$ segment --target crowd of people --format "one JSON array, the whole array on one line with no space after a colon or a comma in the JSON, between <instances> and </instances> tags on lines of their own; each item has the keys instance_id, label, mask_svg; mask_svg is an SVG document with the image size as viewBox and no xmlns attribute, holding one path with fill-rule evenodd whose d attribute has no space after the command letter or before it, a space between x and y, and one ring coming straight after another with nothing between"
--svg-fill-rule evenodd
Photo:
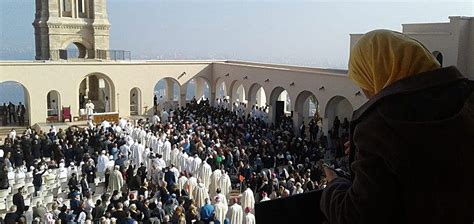
<instances>
[{"instance_id":1,"label":"crowd of people","mask_svg":"<svg viewBox=\"0 0 474 224\"><path fill-rule=\"evenodd\" d=\"M0 107L0 111L2 122L1 121L2 126L8 126L6 125L12 126L17 125L21 126L25 125L25 119L26 109L25 105L20 102L16 105L11 102L7 103L3 103L2 107L1 105Z\"/></svg>"},{"instance_id":2,"label":"crowd of people","mask_svg":"<svg viewBox=\"0 0 474 224\"><path fill-rule=\"evenodd\" d=\"M339 138L339 133L328 139L320 130L317 120L309 123L309 136L294 130L292 117L284 116L278 124L267 124L266 108L254 107L249 114L232 109L222 101L211 107L208 100L193 100L185 106L162 110L147 119L134 122L121 118L116 124L105 121L100 124L89 123L88 128L71 127L65 130L57 129L52 125L49 132L37 132L31 129L19 136L13 129L0 148L0 189L8 189L11 175L32 175L36 195L43 190L42 176L49 172L57 172L58 178L67 178L69 203L63 203L62 197L47 206L39 204L32 208L25 206L21 187L15 195L12 206L4 218L5 223L209 223L255 224L254 203L325 188L326 182L322 170L322 162L328 160L328 155L344 155L342 143L347 139L347 132ZM104 184L102 192L97 191L96 180ZM344 159L337 159L335 163L342 167Z\"/></svg>"}]
</instances>

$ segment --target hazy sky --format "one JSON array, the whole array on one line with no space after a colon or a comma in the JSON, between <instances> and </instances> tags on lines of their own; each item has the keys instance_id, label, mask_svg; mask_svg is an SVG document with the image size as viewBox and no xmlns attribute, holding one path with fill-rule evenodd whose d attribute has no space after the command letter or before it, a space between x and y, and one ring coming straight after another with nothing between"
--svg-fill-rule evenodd
<instances>
[{"instance_id":1,"label":"hazy sky","mask_svg":"<svg viewBox=\"0 0 474 224\"><path fill-rule=\"evenodd\" d=\"M293 0L267 1L197 0L193 1L173 0L108 0L108 12L112 26L110 39L111 49L131 50L134 58L185 59L234 59L328 67L345 68L347 63L350 33L361 33L378 28L401 30L401 23L448 22L448 16L455 15L474 16L474 0L458 1L459 2L434 0L418 1L346 1L307 1ZM0 0L0 59L34 59L34 32L31 24L34 18L34 0Z\"/></svg>"}]
</instances>

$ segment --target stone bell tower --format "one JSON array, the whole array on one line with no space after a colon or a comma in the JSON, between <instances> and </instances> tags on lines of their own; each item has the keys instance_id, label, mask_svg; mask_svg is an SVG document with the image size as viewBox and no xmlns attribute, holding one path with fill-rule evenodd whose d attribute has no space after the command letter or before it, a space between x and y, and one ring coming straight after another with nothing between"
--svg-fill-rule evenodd
<instances>
[{"instance_id":1,"label":"stone bell tower","mask_svg":"<svg viewBox=\"0 0 474 224\"><path fill-rule=\"evenodd\" d=\"M35 0L36 4L36 8L35 19L33 23L35 31L36 60L51 60L68 59L68 54L67 49L70 44L74 44L77 48L76 57L92 59L107 59L109 47L109 33L110 25L107 13L107 0Z\"/></svg>"}]
</instances>

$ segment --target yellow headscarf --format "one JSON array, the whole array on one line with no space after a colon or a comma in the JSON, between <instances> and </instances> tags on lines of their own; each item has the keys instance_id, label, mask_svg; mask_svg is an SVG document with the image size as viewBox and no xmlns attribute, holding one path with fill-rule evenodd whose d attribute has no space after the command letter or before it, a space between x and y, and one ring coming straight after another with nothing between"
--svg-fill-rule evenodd
<instances>
[{"instance_id":1,"label":"yellow headscarf","mask_svg":"<svg viewBox=\"0 0 474 224\"><path fill-rule=\"evenodd\" d=\"M431 71L440 68L440 64L438 62L428 49L419 42L401 33L388 30L375 30L364 34L352 49L349 61L349 69L348 74L351 79L362 88L376 94L386 87L397 81L410 76L424 72Z\"/></svg>"}]
</instances>

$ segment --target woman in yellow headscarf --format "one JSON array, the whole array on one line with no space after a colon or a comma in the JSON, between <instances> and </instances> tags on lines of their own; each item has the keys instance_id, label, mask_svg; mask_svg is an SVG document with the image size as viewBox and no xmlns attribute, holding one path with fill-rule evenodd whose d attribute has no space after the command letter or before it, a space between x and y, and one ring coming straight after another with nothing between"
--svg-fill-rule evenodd
<instances>
[{"instance_id":1,"label":"woman in yellow headscarf","mask_svg":"<svg viewBox=\"0 0 474 224\"><path fill-rule=\"evenodd\" d=\"M329 182L323 193L320 206L330 223L472 223L474 217L474 83L463 77L454 66L442 68L426 47L416 40L401 33L387 30L377 30L364 34L352 49L349 61L349 76L363 91L370 100L355 111L351 123L350 149L352 180L344 179L328 168L325 169L326 178ZM446 186L446 180L454 180L453 184Z\"/></svg>"},{"instance_id":2,"label":"woman in yellow headscarf","mask_svg":"<svg viewBox=\"0 0 474 224\"><path fill-rule=\"evenodd\" d=\"M364 35L356 44L352 49L349 61L349 77L367 93L374 95L393 83L404 78L424 72L431 71L440 68L440 65L436 59L425 46L416 40L409 37L401 33L388 30L375 30Z\"/></svg>"}]
</instances>

